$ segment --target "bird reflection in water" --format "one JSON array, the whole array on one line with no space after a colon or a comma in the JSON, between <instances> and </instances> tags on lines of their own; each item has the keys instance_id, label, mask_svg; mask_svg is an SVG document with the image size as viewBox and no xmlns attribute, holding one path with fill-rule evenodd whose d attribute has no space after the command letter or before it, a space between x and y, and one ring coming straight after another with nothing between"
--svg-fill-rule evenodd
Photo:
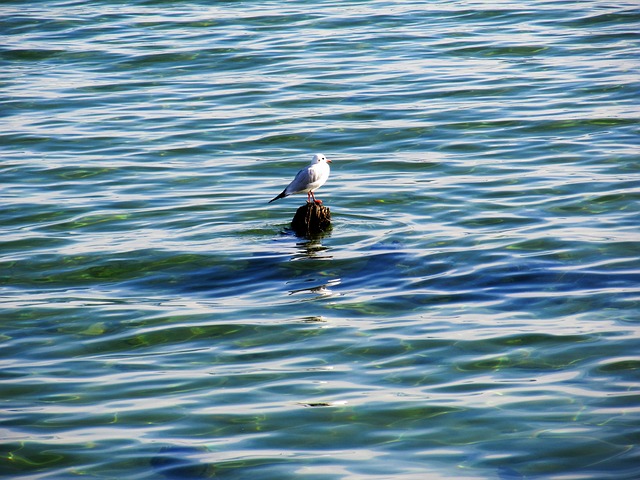
<instances>
[{"instance_id":1,"label":"bird reflection in water","mask_svg":"<svg viewBox=\"0 0 640 480\"><path fill-rule=\"evenodd\" d=\"M289 291L289 295L293 295L303 293L309 293L313 294L318 297L324 297L340 295L329 288L339 285L342 281L339 279L331 279L324 284L311 287L298 289ZM309 281L313 281L311 278Z\"/></svg>"}]
</instances>

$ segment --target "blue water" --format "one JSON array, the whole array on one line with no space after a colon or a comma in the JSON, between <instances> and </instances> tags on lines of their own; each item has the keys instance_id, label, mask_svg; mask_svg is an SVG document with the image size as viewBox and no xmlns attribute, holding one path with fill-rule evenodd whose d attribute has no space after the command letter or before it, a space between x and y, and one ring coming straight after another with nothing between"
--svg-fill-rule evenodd
<instances>
[{"instance_id":1,"label":"blue water","mask_svg":"<svg viewBox=\"0 0 640 480\"><path fill-rule=\"evenodd\" d=\"M636 2L336 1L203 2L19 0L0 4L0 319L0 473L11 478L351 480L372 479L640 479L640 153L640 10ZM332 229L317 237L297 237L288 224L306 197L300 194L267 204L318 151L333 160L331 178L316 194L332 212Z\"/></svg>"}]
</instances>

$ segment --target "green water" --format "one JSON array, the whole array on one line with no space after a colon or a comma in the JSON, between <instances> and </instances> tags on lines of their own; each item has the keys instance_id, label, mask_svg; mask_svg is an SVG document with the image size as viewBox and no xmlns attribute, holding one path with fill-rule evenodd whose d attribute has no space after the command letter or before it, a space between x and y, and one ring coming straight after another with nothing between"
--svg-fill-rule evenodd
<instances>
[{"instance_id":1,"label":"green water","mask_svg":"<svg viewBox=\"0 0 640 480\"><path fill-rule=\"evenodd\" d=\"M634 479L640 477L640 266L639 43L640 11L636 2L486 2L364 1L175 2L9 1L0 4L0 319L0 474L12 478L351 480L370 479ZM296 237L287 227L304 194L267 204L318 151L333 160L331 178L316 194L331 209L333 229L315 238Z\"/></svg>"}]
</instances>

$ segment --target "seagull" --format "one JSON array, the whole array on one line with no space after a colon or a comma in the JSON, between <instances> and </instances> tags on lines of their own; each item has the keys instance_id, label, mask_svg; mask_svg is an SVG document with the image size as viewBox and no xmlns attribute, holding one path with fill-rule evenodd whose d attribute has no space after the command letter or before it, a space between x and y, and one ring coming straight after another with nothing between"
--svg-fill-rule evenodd
<instances>
[{"instance_id":1,"label":"seagull","mask_svg":"<svg viewBox=\"0 0 640 480\"><path fill-rule=\"evenodd\" d=\"M322 154L315 154L312 159L310 165L298 172L292 182L276 197L269 201L269 203L293 194L302 193L307 193L307 202L311 204L311 198L315 204L322 204L322 201L315 198L314 191L321 187L328 179L330 172L330 165L331 161Z\"/></svg>"}]
</instances>

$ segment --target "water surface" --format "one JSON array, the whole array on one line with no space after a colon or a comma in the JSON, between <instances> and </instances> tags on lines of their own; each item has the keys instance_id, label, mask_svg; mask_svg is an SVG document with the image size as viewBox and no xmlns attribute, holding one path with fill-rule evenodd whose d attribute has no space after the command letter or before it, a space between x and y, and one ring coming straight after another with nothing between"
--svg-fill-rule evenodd
<instances>
[{"instance_id":1,"label":"water surface","mask_svg":"<svg viewBox=\"0 0 640 480\"><path fill-rule=\"evenodd\" d=\"M2 399L0 471L13 478L46 479L60 478L391 479L631 479L640 476L639 316L640 304L640 158L638 154L639 12L636 2L458 2L328 1L256 2L48 1L10 1L0 6L1 57L0 268ZM318 151L333 159L331 179L317 194L332 211L333 229L321 237L299 239L287 227L304 195L267 204Z\"/></svg>"}]
</instances>

